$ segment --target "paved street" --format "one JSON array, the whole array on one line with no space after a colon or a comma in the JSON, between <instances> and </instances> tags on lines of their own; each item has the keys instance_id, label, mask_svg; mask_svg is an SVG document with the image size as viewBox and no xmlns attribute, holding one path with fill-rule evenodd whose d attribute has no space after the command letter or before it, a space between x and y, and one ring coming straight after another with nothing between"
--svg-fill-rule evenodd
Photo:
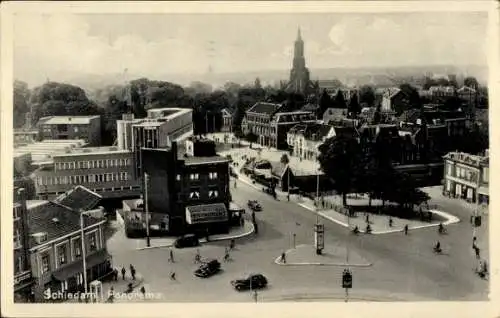
<instances>
[{"instance_id":1,"label":"paved street","mask_svg":"<svg viewBox=\"0 0 500 318\"><path fill-rule=\"evenodd\" d=\"M193 262L196 249L175 250L176 264L168 263L168 249L156 249L114 254L114 262L116 266L132 264L144 275L146 290L153 292L158 292L164 295L163 301L253 301L248 292L238 293L231 288L229 281L250 272L260 272L267 276L270 282L269 288L259 294L260 301L276 301L282 299L299 299L303 297L332 298L343 299L343 291L340 286L342 267L320 266L279 266L273 262L282 252L291 248L293 244L292 237L296 233L296 244L313 244L313 227L316 217L313 213L291 202L277 200L238 180L236 189L232 188L234 202L244 206L249 198L258 200L263 205L263 212L256 213L259 226L259 234L237 240L237 250L230 254L234 261L223 264L223 272L208 279L197 278L192 273L196 266ZM424 229L416 231L405 237L401 233L367 236L353 236L348 230L325 219L325 245L340 245L349 243L351 250L374 265L370 267L353 268L353 288L349 293L354 297L376 300L398 299L409 300L486 300L488 282L478 278L473 271L475 264L471 243L472 228L467 221L448 226L449 235L439 237L435 229ZM200 247L201 256L222 259L227 242L212 242ZM432 204L437 204L444 210L448 209L464 220L468 212L452 201L437 198ZM444 255L433 255L432 246L439 239L444 250ZM172 281L168 276L173 269L177 275L177 281Z\"/></svg>"}]
</instances>

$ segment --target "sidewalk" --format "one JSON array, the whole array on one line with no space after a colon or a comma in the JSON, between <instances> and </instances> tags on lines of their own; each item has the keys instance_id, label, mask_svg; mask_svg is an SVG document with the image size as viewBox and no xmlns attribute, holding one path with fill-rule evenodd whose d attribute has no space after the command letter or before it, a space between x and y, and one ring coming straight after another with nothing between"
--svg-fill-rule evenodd
<instances>
[{"instance_id":1,"label":"sidewalk","mask_svg":"<svg viewBox=\"0 0 500 318\"><path fill-rule=\"evenodd\" d=\"M322 255L317 255L314 246L305 244L296 246L296 248L285 251L285 258L286 262L282 262L281 255L275 259L275 264L283 266L309 266L313 265L320 266L340 266L363 267L370 267L372 264L355 252L351 250L348 251L347 246L337 244L331 245L326 244L322 252Z\"/></svg>"},{"instance_id":2,"label":"sidewalk","mask_svg":"<svg viewBox=\"0 0 500 318\"><path fill-rule=\"evenodd\" d=\"M209 242L228 240L240 238L251 235L254 231L254 227L252 223L248 221L246 221L243 227L232 227L229 234L223 234L211 235L209 238ZM172 247L177 237L169 237L167 238L151 238L150 247L146 246L146 238L134 239L128 239L135 242L136 250L141 250L157 248L161 248ZM207 240L205 238L201 238L199 243L207 243Z\"/></svg>"},{"instance_id":3,"label":"sidewalk","mask_svg":"<svg viewBox=\"0 0 500 318\"><path fill-rule=\"evenodd\" d=\"M117 281L110 281L102 282L102 291L103 299L99 299L100 295L96 295L98 296L97 302L103 303L106 302L110 294L111 287L113 287L115 294L120 295L124 295L128 288L128 284L132 282L133 291L131 296L137 298L140 293L139 288L143 285L144 281L144 277L140 273L136 273L136 279L133 281L128 268L126 266L127 272L125 276L125 280L122 279L121 271L121 267L116 269L119 271L119 276ZM125 297L115 297L113 303L128 302L130 301L123 298ZM85 300L79 301L76 299L71 299L66 301L66 303L85 303ZM91 300L89 303L93 303ZM90 289L88 291L90 294Z\"/></svg>"}]
</instances>

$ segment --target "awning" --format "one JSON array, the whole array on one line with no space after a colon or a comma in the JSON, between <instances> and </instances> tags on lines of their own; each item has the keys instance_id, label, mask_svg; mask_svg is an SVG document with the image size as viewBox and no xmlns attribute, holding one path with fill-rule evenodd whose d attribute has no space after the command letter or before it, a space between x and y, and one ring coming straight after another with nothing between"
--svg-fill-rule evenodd
<instances>
[{"instance_id":1,"label":"awning","mask_svg":"<svg viewBox=\"0 0 500 318\"><path fill-rule=\"evenodd\" d=\"M186 222L189 224L212 223L217 222L228 222L228 212L225 205L222 203L216 203L214 204L208 204L204 205L190 206L186 207Z\"/></svg>"},{"instance_id":2,"label":"awning","mask_svg":"<svg viewBox=\"0 0 500 318\"><path fill-rule=\"evenodd\" d=\"M478 192L480 194L485 195L489 195L489 187L479 187Z\"/></svg>"},{"instance_id":3,"label":"awning","mask_svg":"<svg viewBox=\"0 0 500 318\"><path fill-rule=\"evenodd\" d=\"M53 278L59 281L63 281L75 276L77 274L83 272L83 260L79 260L75 262L56 271L52 273ZM107 260L111 258L111 257L106 250L101 250L91 255L86 258L86 264L87 270L99 264L103 263Z\"/></svg>"}]
</instances>

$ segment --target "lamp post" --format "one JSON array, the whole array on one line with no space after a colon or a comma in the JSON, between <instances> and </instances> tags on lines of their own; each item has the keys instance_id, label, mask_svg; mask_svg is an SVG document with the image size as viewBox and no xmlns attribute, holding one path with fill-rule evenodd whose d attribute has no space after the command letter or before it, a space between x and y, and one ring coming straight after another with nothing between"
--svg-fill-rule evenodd
<instances>
[{"instance_id":1,"label":"lamp post","mask_svg":"<svg viewBox=\"0 0 500 318\"><path fill-rule=\"evenodd\" d=\"M84 288L85 294L86 296L88 291L87 284L87 272L86 253L85 236L85 232L84 230L85 228L83 215L87 215L92 213L96 213L98 211L80 211L80 224L81 244L82 251L83 267L83 272Z\"/></svg>"},{"instance_id":2,"label":"lamp post","mask_svg":"<svg viewBox=\"0 0 500 318\"><path fill-rule=\"evenodd\" d=\"M316 224L314 225L315 243L316 253L317 255L321 255L324 247L324 228L323 224L320 224L319 219L319 170L318 168L317 175L317 181L316 202L315 206L316 216Z\"/></svg>"},{"instance_id":3,"label":"lamp post","mask_svg":"<svg viewBox=\"0 0 500 318\"><path fill-rule=\"evenodd\" d=\"M146 222L145 220L146 228L146 243L147 247L150 247L150 237L149 222L149 218L148 199L148 193L149 175L146 173L144 173L145 187L145 200L144 204L145 210L145 214Z\"/></svg>"}]
</instances>

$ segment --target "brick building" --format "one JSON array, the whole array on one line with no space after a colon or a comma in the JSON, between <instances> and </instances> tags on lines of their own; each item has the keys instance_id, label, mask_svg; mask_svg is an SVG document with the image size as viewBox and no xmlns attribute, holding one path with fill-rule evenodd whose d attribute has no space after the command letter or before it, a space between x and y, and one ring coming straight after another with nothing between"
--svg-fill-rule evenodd
<instances>
[{"instance_id":1,"label":"brick building","mask_svg":"<svg viewBox=\"0 0 500 318\"><path fill-rule=\"evenodd\" d=\"M95 116L50 116L41 118L38 123L39 132L42 139L54 139L58 140L75 139L82 139L92 146L101 146L101 117L97 115Z\"/></svg>"},{"instance_id":2,"label":"brick building","mask_svg":"<svg viewBox=\"0 0 500 318\"><path fill-rule=\"evenodd\" d=\"M479 156L463 153L451 152L444 156L444 163L445 165L443 194L448 194L454 197L466 200L470 202L476 202L488 204L489 200L489 155L487 150L484 156Z\"/></svg>"},{"instance_id":3,"label":"brick building","mask_svg":"<svg viewBox=\"0 0 500 318\"><path fill-rule=\"evenodd\" d=\"M84 291L83 256L85 254L87 273L87 284L94 280L102 280L112 271L111 258L107 251L104 233L104 225L106 220L98 215L103 213L101 208L96 207L100 199L98 195L82 187L72 190L54 201L48 202L28 210L28 214L30 229L30 258L32 266L32 275L37 283L33 287L35 302L42 302L47 301L47 294L61 291L62 293ZM95 211L95 216L80 215L81 211ZM81 217L83 218L83 236L80 225Z\"/></svg>"},{"instance_id":4,"label":"brick building","mask_svg":"<svg viewBox=\"0 0 500 318\"><path fill-rule=\"evenodd\" d=\"M191 156L187 155L181 158L177 157L177 144L173 142L171 149L142 149L144 172L148 175L147 192L142 193L145 201L124 201L125 221L128 233L132 236L134 231L144 235L145 225L145 212L146 204L150 214L150 229L170 234L197 233L223 233L229 231L229 222L231 217L228 211L231 198L229 190L229 160L211 153L207 153L202 156Z\"/></svg>"}]
</instances>

